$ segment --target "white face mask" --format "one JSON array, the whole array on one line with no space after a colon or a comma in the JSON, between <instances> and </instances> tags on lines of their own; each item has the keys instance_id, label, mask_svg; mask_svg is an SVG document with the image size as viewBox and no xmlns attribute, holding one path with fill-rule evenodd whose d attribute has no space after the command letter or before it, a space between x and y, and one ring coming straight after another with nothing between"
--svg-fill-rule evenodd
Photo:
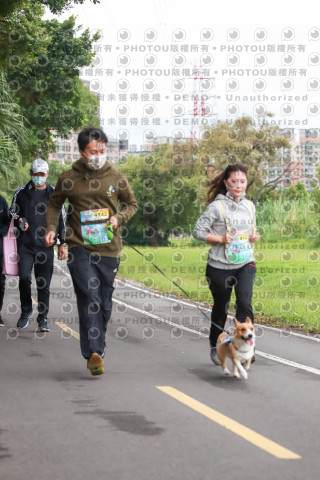
<instances>
[{"instance_id":1,"label":"white face mask","mask_svg":"<svg viewBox=\"0 0 320 480\"><path fill-rule=\"evenodd\" d=\"M97 155L88 156L83 152L86 157L88 161L88 167L92 170L97 170L101 168L105 165L107 154Z\"/></svg>"},{"instance_id":2,"label":"white face mask","mask_svg":"<svg viewBox=\"0 0 320 480\"><path fill-rule=\"evenodd\" d=\"M46 181L47 177L36 176L32 176L31 178L33 183L37 186L39 187L43 185Z\"/></svg>"}]
</instances>

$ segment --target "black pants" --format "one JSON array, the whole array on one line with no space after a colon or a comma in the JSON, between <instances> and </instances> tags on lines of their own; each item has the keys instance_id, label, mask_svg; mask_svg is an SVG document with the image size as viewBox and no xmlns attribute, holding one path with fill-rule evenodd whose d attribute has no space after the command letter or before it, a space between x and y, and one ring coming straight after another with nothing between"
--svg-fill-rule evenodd
<instances>
[{"instance_id":1,"label":"black pants","mask_svg":"<svg viewBox=\"0 0 320 480\"><path fill-rule=\"evenodd\" d=\"M6 281L5 275L2 274L3 256L1 252L0 257L0 312L1 312L3 304L4 295L5 291L5 279Z\"/></svg>"},{"instance_id":2,"label":"black pants","mask_svg":"<svg viewBox=\"0 0 320 480\"><path fill-rule=\"evenodd\" d=\"M236 317L239 322L244 322L248 316L253 322L254 319L252 305L251 305L253 286L256 268L254 261L239 268L228 270L220 269L207 265L206 274L209 285L213 298L214 303L211 315L211 321L223 328L226 322L232 290L234 286L236 298ZM215 346L221 330L212 323L210 331L209 339L211 347Z\"/></svg>"},{"instance_id":3,"label":"black pants","mask_svg":"<svg viewBox=\"0 0 320 480\"><path fill-rule=\"evenodd\" d=\"M50 285L53 272L54 256L53 247L49 248L44 247L20 245L18 243L19 267L19 285L21 308L21 314L28 314L32 312L31 283L32 283L31 278L32 269L34 266L34 274L36 279L38 303L38 321L47 318L49 307Z\"/></svg>"},{"instance_id":4,"label":"black pants","mask_svg":"<svg viewBox=\"0 0 320 480\"><path fill-rule=\"evenodd\" d=\"M74 289L76 294L79 319L80 339L80 345L82 354L84 358L89 359L94 351L103 356L105 344L105 338L107 327L107 323L111 316L112 306L112 296L114 289L113 285L115 277L119 267L120 259L111 257L104 257L90 253L83 247L74 247L69 250L68 266L73 281Z\"/></svg>"}]
</instances>

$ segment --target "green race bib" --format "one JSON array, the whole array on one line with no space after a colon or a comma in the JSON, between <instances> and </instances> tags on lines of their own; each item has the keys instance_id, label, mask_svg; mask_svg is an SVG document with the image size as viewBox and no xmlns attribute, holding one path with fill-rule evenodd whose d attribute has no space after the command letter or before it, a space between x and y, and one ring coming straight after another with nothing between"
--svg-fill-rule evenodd
<instances>
[{"instance_id":1,"label":"green race bib","mask_svg":"<svg viewBox=\"0 0 320 480\"><path fill-rule=\"evenodd\" d=\"M225 252L227 260L229 264L237 264L242 263L250 259L253 255L253 248L249 240L249 236L248 232L243 234L239 234L234 237L232 242L226 245Z\"/></svg>"}]
</instances>

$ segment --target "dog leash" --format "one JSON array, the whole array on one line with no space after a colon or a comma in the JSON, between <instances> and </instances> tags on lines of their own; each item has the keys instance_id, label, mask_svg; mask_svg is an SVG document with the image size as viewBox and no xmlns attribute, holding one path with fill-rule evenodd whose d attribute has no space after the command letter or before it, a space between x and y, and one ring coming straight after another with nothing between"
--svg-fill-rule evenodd
<instances>
[{"instance_id":1,"label":"dog leash","mask_svg":"<svg viewBox=\"0 0 320 480\"><path fill-rule=\"evenodd\" d=\"M196 307L205 317L208 321L222 331L226 332L227 336L231 338L230 332L227 330L223 328L214 322L207 316L205 312L201 310L199 306L192 300L191 300L189 295L184 289L171 279L156 265L152 262L148 262L148 261L144 254L142 253L136 248L130 244L114 231L112 226L110 223L109 225L106 229L118 238L127 246L131 248L144 258L146 259L148 263L150 263L168 280L185 294L190 300L192 304L196 306ZM229 344L231 341L230 339ZM111 237L110 240L112 239ZM222 342L225 343L227 342Z\"/></svg>"}]
</instances>

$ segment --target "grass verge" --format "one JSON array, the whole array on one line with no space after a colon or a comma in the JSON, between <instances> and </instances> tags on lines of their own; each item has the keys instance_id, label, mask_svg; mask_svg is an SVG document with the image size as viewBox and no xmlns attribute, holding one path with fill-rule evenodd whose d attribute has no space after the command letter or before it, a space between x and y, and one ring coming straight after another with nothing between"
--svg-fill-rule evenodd
<instances>
[{"instance_id":1,"label":"grass verge","mask_svg":"<svg viewBox=\"0 0 320 480\"><path fill-rule=\"evenodd\" d=\"M315 334L320 334L319 318L320 308L320 249L308 248L304 242L298 240L289 243L277 244L256 244L255 255L257 271L253 294L253 305L257 322L278 327L288 327ZM119 272L120 277L127 278L163 293L170 293L180 297L184 296L182 292L156 270L153 263L163 270L166 275L184 289L192 300L212 305L212 298L207 283L205 275L208 248L206 244L197 245L188 240L174 240L169 247L137 247L147 258L142 257L128 247L124 247ZM235 298L233 294L229 310L234 311Z\"/></svg>"}]
</instances>

